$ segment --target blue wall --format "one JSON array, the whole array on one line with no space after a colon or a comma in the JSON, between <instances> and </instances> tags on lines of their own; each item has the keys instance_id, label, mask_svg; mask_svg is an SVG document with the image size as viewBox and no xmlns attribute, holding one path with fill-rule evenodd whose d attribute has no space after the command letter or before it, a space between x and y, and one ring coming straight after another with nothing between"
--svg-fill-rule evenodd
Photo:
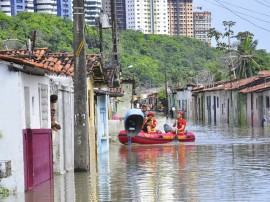
<instances>
[{"instance_id":1,"label":"blue wall","mask_svg":"<svg viewBox=\"0 0 270 202\"><path fill-rule=\"evenodd\" d=\"M19 13L24 11L25 9L25 0L12 0L10 1L11 9L11 15L13 16L18 14Z\"/></svg>"},{"instance_id":2,"label":"blue wall","mask_svg":"<svg viewBox=\"0 0 270 202\"><path fill-rule=\"evenodd\" d=\"M71 0L57 0L57 16L61 16L63 18L67 18L71 19L72 15L71 14Z\"/></svg>"}]
</instances>

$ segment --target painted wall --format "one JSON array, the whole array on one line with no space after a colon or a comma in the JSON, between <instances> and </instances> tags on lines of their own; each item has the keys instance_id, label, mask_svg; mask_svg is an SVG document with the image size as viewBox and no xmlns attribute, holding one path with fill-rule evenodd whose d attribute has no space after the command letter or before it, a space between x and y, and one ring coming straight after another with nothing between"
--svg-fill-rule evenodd
<instances>
[{"instance_id":1,"label":"painted wall","mask_svg":"<svg viewBox=\"0 0 270 202\"><path fill-rule=\"evenodd\" d=\"M12 173L10 177L1 180L0 185L14 191L20 192L24 192L24 173L23 150L22 122L21 120L22 114L22 98L20 94L21 89L20 74L18 73L8 71L7 66L0 64L0 96L0 129L1 133L0 142L0 160L11 160Z\"/></svg>"},{"instance_id":2,"label":"painted wall","mask_svg":"<svg viewBox=\"0 0 270 202\"><path fill-rule=\"evenodd\" d=\"M95 107L94 92L94 81L92 77L88 77L87 80L87 102L88 116L89 126L89 144L90 150L89 148L90 156L90 169L94 162L95 164L97 160L96 157L97 152L96 141L96 135L95 116L96 111Z\"/></svg>"},{"instance_id":3,"label":"painted wall","mask_svg":"<svg viewBox=\"0 0 270 202\"><path fill-rule=\"evenodd\" d=\"M45 97L49 98L49 87L50 85L49 78L38 76L29 75L19 72L14 72L8 71L7 66L3 64L0 64L0 76L1 80L0 82L1 86L0 91L1 96L0 103L0 129L2 136L0 143L1 152L0 153L0 160L11 160L12 168L12 176L1 181L1 185L16 192L24 192L24 173L23 150L23 139L22 130L26 128L34 129L45 128L50 128L50 122L49 101ZM43 99L41 99L41 94L43 94Z\"/></svg>"},{"instance_id":4,"label":"painted wall","mask_svg":"<svg viewBox=\"0 0 270 202\"><path fill-rule=\"evenodd\" d=\"M269 128L270 124L270 106L268 105L267 104L267 99L270 99L270 90L266 91L264 91L263 94L263 106L264 122L264 126L268 126Z\"/></svg>"},{"instance_id":5,"label":"painted wall","mask_svg":"<svg viewBox=\"0 0 270 202\"><path fill-rule=\"evenodd\" d=\"M264 113L263 112L265 111L264 106L264 100L263 93L248 93L247 98L247 121L249 126L259 127L263 126Z\"/></svg>"},{"instance_id":6,"label":"painted wall","mask_svg":"<svg viewBox=\"0 0 270 202\"><path fill-rule=\"evenodd\" d=\"M109 96L107 95L101 95L97 96L97 115L96 113L97 119L97 150L98 154L105 153L109 151L109 144L108 125L108 110Z\"/></svg>"}]
</instances>

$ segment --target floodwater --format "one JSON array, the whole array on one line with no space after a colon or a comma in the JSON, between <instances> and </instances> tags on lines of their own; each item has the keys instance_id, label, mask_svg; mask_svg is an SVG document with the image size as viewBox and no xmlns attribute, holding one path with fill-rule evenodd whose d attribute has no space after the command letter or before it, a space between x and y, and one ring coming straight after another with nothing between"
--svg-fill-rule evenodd
<instances>
[{"instance_id":1,"label":"floodwater","mask_svg":"<svg viewBox=\"0 0 270 202\"><path fill-rule=\"evenodd\" d=\"M253 201L270 201L270 129L254 128L250 129L235 127L229 127L226 125L216 126L202 125L193 123L189 123L187 129L194 132L196 136L196 141L192 143L173 143L162 145L133 145L130 147L121 145L113 139L110 145L110 154L99 155L97 164L92 164L91 173L70 173L60 176L55 176L54 182L48 182L27 193L23 197L17 196L12 196L6 199L1 200L6 201L54 201L69 202L77 201L81 202L94 201L136 201L141 202L162 201L181 201L194 202L205 201L209 202L224 201ZM164 119L159 119L160 129L165 121Z\"/></svg>"}]
</instances>

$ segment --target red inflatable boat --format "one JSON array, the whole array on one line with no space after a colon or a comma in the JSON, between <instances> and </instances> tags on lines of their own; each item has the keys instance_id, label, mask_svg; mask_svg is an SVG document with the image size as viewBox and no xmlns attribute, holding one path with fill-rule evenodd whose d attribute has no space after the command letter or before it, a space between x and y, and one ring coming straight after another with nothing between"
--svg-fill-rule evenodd
<instances>
[{"instance_id":1,"label":"red inflatable boat","mask_svg":"<svg viewBox=\"0 0 270 202\"><path fill-rule=\"evenodd\" d=\"M132 137L131 140L132 143L145 144L162 144L172 142L175 138L175 134L169 133L153 133L149 134L141 131L138 135ZM181 142L193 142L195 141L195 137L193 133L191 132L187 132L181 135L178 135L178 141ZM128 142L128 137L126 134L125 130L121 130L118 136L119 142L123 144L127 144Z\"/></svg>"}]
</instances>

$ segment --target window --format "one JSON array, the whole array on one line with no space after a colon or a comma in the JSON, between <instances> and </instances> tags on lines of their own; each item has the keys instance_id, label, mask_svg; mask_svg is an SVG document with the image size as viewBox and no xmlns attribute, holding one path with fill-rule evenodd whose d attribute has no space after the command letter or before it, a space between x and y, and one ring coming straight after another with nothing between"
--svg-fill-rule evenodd
<instances>
[{"instance_id":1,"label":"window","mask_svg":"<svg viewBox=\"0 0 270 202\"><path fill-rule=\"evenodd\" d=\"M219 107L219 97L215 98L218 100L216 100L217 104L216 103L217 107L218 109Z\"/></svg>"},{"instance_id":2,"label":"window","mask_svg":"<svg viewBox=\"0 0 270 202\"><path fill-rule=\"evenodd\" d=\"M48 113L49 115L48 106L48 86L43 84L39 84L39 102L40 108L39 106L40 116L40 124L41 128L47 128L48 126Z\"/></svg>"},{"instance_id":3,"label":"window","mask_svg":"<svg viewBox=\"0 0 270 202\"><path fill-rule=\"evenodd\" d=\"M270 106L270 100L269 96L266 96L266 108L269 108Z\"/></svg>"}]
</instances>

